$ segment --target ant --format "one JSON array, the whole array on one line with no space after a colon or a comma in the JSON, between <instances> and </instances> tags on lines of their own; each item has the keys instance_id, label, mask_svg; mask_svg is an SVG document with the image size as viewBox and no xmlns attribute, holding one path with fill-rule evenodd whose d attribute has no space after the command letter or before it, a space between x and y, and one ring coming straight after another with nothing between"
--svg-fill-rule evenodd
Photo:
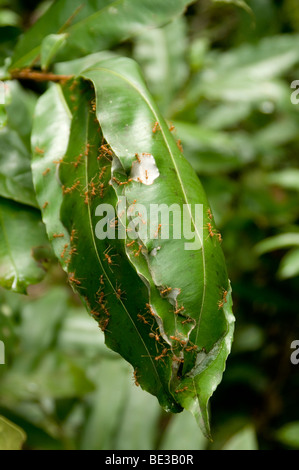
<instances>
[{"instance_id":1,"label":"ant","mask_svg":"<svg viewBox=\"0 0 299 470\"><path fill-rule=\"evenodd\" d=\"M142 314L137 314L138 321L139 320L141 321L145 324L151 325L150 324Z\"/></svg>"},{"instance_id":2,"label":"ant","mask_svg":"<svg viewBox=\"0 0 299 470\"><path fill-rule=\"evenodd\" d=\"M106 260L109 266L109 267L113 265L114 265L112 258L113 257L118 255L110 255L109 253L111 252L112 248L111 246L109 247L105 250L103 254L104 254L104 260Z\"/></svg>"},{"instance_id":3,"label":"ant","mask_svg":"<svg viewBox=\"0 0 299 470\"><path fill-rule=\"evenodd\" d=\"M158 130L162 130L160 128L159 122L155 122L154 126L152 130L152 132L155 134Z\"/></svg>"},{"instance_id":4,"label":"ant","mask_svg":"<svg viewBox=\"0 0 299 470\"><path fill-rule=\"evenodd\" d=\"M155 357L156 362L157 361L162 360L167 356L168 350L169 349L165 348L161 351L163 352L158 356Z\"/></svg>"},{"instance_id":5,"label":"ant","mask_svg":"<svg viewBox=\"0 0 299 470\"><path fill-rule=\"evenodd\" d=\"M138 381L137 369L136 368L133 372L133 379L136 386L139 387L140 385Z\"/></svg>"}]
</instances>

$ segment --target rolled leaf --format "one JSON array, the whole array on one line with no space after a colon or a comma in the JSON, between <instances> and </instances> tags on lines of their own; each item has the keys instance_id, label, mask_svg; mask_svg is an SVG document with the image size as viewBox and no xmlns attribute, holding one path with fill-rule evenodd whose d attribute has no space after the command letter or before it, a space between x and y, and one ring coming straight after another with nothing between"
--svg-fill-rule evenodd
<instances>
[{"instance_id":1,"label":"rolled leaf","mask_svg":"<svg viewBox=\"0 0 299 470\"><path fill-rule=\"evenodd\" d=\"M87 307L105 333L106 344L134 366L134 382L157 397L164 408L176 412L186 408L193 412L206 436L210 436L207 407L209 399L221 379L232 339L234 318L231 312L231 292L221 246L221 236L215 226L214 219L203 189L193 169L183 156L180 144L175 141L146 87L136 63L128 59L109 59L92 66L81 74L85 82L78 78L62 87L55 85L42 97L37 107L32 139L33 149L37 142L44 152L42 157L35 155L33 166L34 180L44 219L57 254L75 290L79 292ZM156 212L157 217L148 216L153 209L167 210L168 221Z\"/></svg>"}]
</instances>

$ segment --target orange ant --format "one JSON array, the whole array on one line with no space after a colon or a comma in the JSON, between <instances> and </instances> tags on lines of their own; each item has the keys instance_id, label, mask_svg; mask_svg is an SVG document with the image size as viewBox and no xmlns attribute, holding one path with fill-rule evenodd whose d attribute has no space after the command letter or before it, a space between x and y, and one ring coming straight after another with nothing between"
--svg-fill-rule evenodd
<instances>
[{"instance_id":1,"label":"orange ant","mask_svg":"<svg viewBox=\"0 0 299 470\"><path fill-rule=\"evenodd\" d=\"M162 360L167 356L168 350L169 349L165 348L161 351L163 352L158 356L155 357L155 360L158 361L162 359Z\"/></svg>"},{"instance_id":2,"label":"orange ant","mask_svg":"<svg viewBox=\"0 0 299 470\"><path fill-rule=\"evenodd\" d=\"M45 202L42 208L45 209L48 207L49 203L47 202Z\"/></svg>"},{"instance_id":3,"label":"orange ant","mask_svg":"<svg viewBox=\"0 0 299 470\"><path fill-rule=\"evenodd\" d=\"M101 172L99 174L99 179L100 181L103 177L106 171L107 167L105 165L103 168L102 166Z\"/></svg>"},{"instance_id":4,"label":"orange ant","mask_svg":"<svg viewBox=\"0 0 299 470\"><path fill-rule=\"evenodd\" d=\"M104 280L104 276L103 273L100 277L100 284L103 285L105 284Z\"/></svg>"},{"instance_id":5,"label":"orange ant","mask_svg":"<svg viewBox=\"0 0 299 470\"><path fill-rule=\"evenodd\" d=\"M141 164L141 160L138 153L135 153L136 160L137 160L139 164Z\"/></svg>"},{"instance_id":6,"label":"orange ant","mask_svg":"<svg viewBox=\"0 0 299 470\"><path fill-rule=\"evenodd\" d=\"M213 216L210 208L209 210L208 208L207 212L209 219L212 220L213 218Z\"/></svg>"},{"instance_id":7,"label":"orange ant","mask_svg":"<svg viewBox=\"0 0 299 470\"><path fill-rule=\"evenodd\" d=\"M133 372L133 379L136 386L139 387L140 385L138 381L137 369L136 368Z\"/></svg>"},{"instance_id":8,"label":"orange ant","mask_svg":"<svg viewBox=\"0 0 299 470\"><path fill-rule=\"evenodd\" d=\"M133 181L132 177L131 179L130 177L127 181L123 182L122 182L118 180L114 177L111 179L114 181L120 186L126 185Z\"/></svg>"},{"instance_id":9,"label":"orange ant","mask_svg":"<svg viewBox=\"0 0 299 470\"><path fill-rule=\"evenodd\" d=\"M54 239L60 238L64 238L65 235L63 233L59 234L54 233L53 236Z\"/></svg>"},{"instance_id":10,"label":"orange ant","mask_svg":"<svg viewBox=\"0 0 299 470\"><path fill-rule=\"evenodd\" d=\"M109 144L105 144L101 146L100 149L107 154L111 156L113 156L113 153L111 149L108 145Z\"/></svg>"},{"instance_id":11,"label":"orange ant","mask_svg":"<svg viewBox=\"0 0 299 470\"><path fill-rule=\"evenodd\" d=\"M83 154L80 154L76 159L76 161L74 162L72 162L75 168L77 169L79 165L80 164L83 157Z\"/></svg>"},{"instance_id":12,"label":"orange ant","mask_svg":"<svg viewBox=\"0 0 299 470\"><path fill-rule=\"evenodd\" d=\"M184 363L184 359L182 358L180 358L174 355L172 358L172 361L175 362L182 364Z\"/></svg>"},{"instance_id":13,"label":"orange ant","mask_svg":"<svg viewBox=\"0 0 299 470\"><path fill-rule=\"evenodd\" d=\"M63 163L64 163L63 159L58 159L60 160L55 160L54 159L53 164L58 165L62 164Z\"/></svg>"},{"instance_id":14,"label":"orange ant","mask_svg":"<svg viewBox=\"0 0 299 470\"><path fill-rule=\"evenodd\" d=\"M171 340L179 342L182 346L183 344L183 346L187 344L188 343L184 340L183 340L176 336L170 336L170 338Z\"/></svg>"},{"instance_id":15,"label":"orange ant","mask_svg":"<svg viewBox=\"0 0 299 470\"><path fill-rule=\"evenodd\" d=\"M174 312L174 314L177 315L184 311L185 311L185 307L181 306L183 307L177 308Z\"/></svg>"},{"instance_id":16,"label":"orange ant","mask_svg":"<svg viewBox=\"0 0 299 470\"><path fill-rule=\"evenodd\" d=\"M199 348L198 347L197 345L192 345L194 346L190 346L184 350L187 352L195 351Z\"/></svg>"},{"instance_id":17,"label":"orange ant","mask_svg":"<svg viewBox=\"0 0 299 470\"><path fill-rule=\"evenodd\" d=\"M193 323L195 320L190 317L185 320L180 323L184 324L189 323Z\"/></svg>"},{"instance_id":18,"label":"orange ant","mask_svg":"<svg viewBox=\"0 0 299 470\"><path fill-rule=\"evenodd\" d=\"M82 284L80 280L79 282L79 280L75 278L75 273L69 273L69 282L76 284L77 286L81 286Z\"/></svg>"},{"instance_id":19,"label":"orange ant","mask_svg":"<svg viewBox=\"0 0 299 470\"><path fill-rule=\"evenodd\" d=\"M102 318L99 322L99 326L102 331L105 332L109 323L109 318Z\"/></svg>"},{"instance_id":20,"label":"orange ant","mask_svg":"<svg viewBox=\"0 0 299 470\"><path fill-rule=\"evenodd\" d=\"M92 145L88 143L87 142L85 151L84 153L86 157L89 155L90 147L91 149Z\"/></svg>"},{"instance_id":21,"label":"orange ant","mask_svg":"<svg viewBox=\"0 0 299 470\"><path fill-rule=\"evenodd\" d=\"M72 255L77 254L77 249L74 247L72 247L69 253L70 256L74 256Z\"/></svg>"},{"instance_id":22,"label":"orange ant","mask_svg":"<svg viewBox=\"0 0 299 470\"><path fill-rule=\"evenodd\" d=\"M169 128L170 133L171 132L175 130L175 126L173 125L172 124Z\"/></svg>"},{"instance_id":23,"label":"orange ant","mask_svg":"<svg viewBox=\"0 0 299 470\"><path fill-rule=\"evenodd\" d=\"M145 324L151 325L150 324L143 315L139 314L137 314L138 321L139 320L141 321Z\"/></svg>"},{"instance_id":24,"label":"orange ant","mask_svg":"<svg viewBox=\"0 0 299 470\"><path fill-rule=\"evenodd\" d=\"M155 122L154 126L152 130L152 131L154 134L159 130L160 130L159 122Z\"/></svg>"},{"instance_id":25,"label":"orange ant","mask_svg":"<svg viewBox=\"0 0 299 470\"><path fill-rule=\"evenodd\" d=\"M69 188L65 188L65 186L62 187L63 191L64 194L68 194L72 192L76 189L77 189L80 184L81 184L80 180L78 180Z\"/></svg>"},{"instance_id":26,"label":"orange ant","mask_svg":"<svg viewBox=\"0 0 299 470\"><path fill-rule=\"evenodd\" d=\"M154 235L154 238L157 238L160 231L161 231L162 225L163 224L159 224L158 227L158 228Z\"/></svg>"},{"instance_id":27,"label":"orange ant","mask_svg":"<svg viewBox=\"0 0 299 470\"><path fill-rule=\"evenodd\" d=\"M92 182L90 183L91 189L91 196L94 197L96 196L96 187L94 183Z\"/></svg>"},{"instance_id":28,"label":"orange ant","mask_svg":"<svg viewBox=\"0 0 299 470\"><path fill-rule=\"evenodd\" d=\"M173 289L169 287L167 288L166 288L160 292L162 294L160 295L165 295L171 292L172 290Z\"/></svg>"},{"instance_id":29,"label":"orange ant","mask_svg":"<svg viewBox=\"0 0 299 470\"><path fill-rule=\"evenodd\" d=\"M95 309L94 308L91 312L91 316L92 315L96 317L99 317L100 313Z\"/></svg>"},{"instance_id":30,"label":"orange ant","mask_svg":"<svg viewBox=\"0 0 299 470\"><path fill-rule=\"evenodd\" d=\"M225 290L224 289L222 298L218 303L218 307L219 309L223 308L225 303L227 303L227 298L228 292L229 291Z\"/></svg>"},{"instance_id":31,"label":"orange ant","mask_svg":"<svg viewBox=\"0 0 299 470\"><path fill-rule=\"evenodd\" d=\"M37 146L35 148L35 152L40 155L44 155L45 151Z\"/></svg>"},{"instance_id":32,"label":"orange ant","mask_svg":"<svg viewBox=\"0 0 299 470\"><path fill-rule=\"evenodd\" d=\"M175 393L181 393L188 390L188 387L186 386L181 389L176 390Z\"/></svg>"},{"instance_id":33,"label":"orange ant","mask_svg":"<svg viewBox=\"0 0 299 470\"><path fill-rule=\"evenodd\" d=\"M177 146L182 153L183 153L183 148L181 139L180 138L177 142Z\"/></svg>"},{"instance_id":34,"label":"orange ant","mask_svg":"<svg viewBox=\"0 0 299 470\"><path fill-rule=\"evenodd\" d=\"M133 240L133 241L125 245L128 247L132 247L136 242L136 240Z\"/></svg>"},{"instance_id":35,"label":"orange ant","mask_svg":"<svg viewBox=\"0 0 299 470\"><path fill-rule=\"evenodd\" d=\"M68 244L65 244L64 248L60 256L61 256L62 259L64 259L64 257L69 246Z\"/></svg>"},{"instance_id":36,"label":"orange ant","mask_svg":"<svg viewBox=\"0 0 299 470\"><path fill-rule=\"evenodd\" d=\"M119 226L118 225L118 220L116 217L110 221L110 226L111 228Z\"/></svg>"},{"instance_id":37,"label":"orange ant","mask_svg":"<svg viewBox=\"0 0 299 470\"><path fill-rule=\"evenodd\" d=\"M146 307L151 315L155 317L155 314L150 304L148 303L146 303Z\"/></svg>"},{"instance_id":38,"label":"orange ant","mask_svg":"<svg viewBox=\"0 0 299 470\"><path fill-rule=\"evenodd\" d=\"M151 333L149 333L149 337L156 340L158 342L160 342L160 334L151 330Z\"/></svg>"},{"instance_id":39,"label":"orange ant","mask_svg":"<svg viewBox=\"0 0 299 470\"><path fill-rule=\"evenodd\" d=\"M207 228L209 232L209 235L212 239L215 236L217 236L217 232L215 231L214 230L211 223L207 223Z\"/></svg>"},{"instance_id":40,"label":"orange ant","mask_svg":"<svg viewBox=\"0 0 299 470\"><path fill-rule=\"evenodd\" d=\"M77 232L74 228L71 233L70 240L72 244L76 238L77 239L78 239L77 234Z\"/></svg>"},{"instance_id":41,"label":"orange ant","mask_svg":"<svg viewBox=\"0 0 299 470\"><path fill-rule=\"evenodd\" d=\"M70 91L75 91L73 90L77 87L78 83L75 79L70 87L69 86Z\"/></svg>"},{"instance_id":42,"label":"orange ant","mask_svg":"<svg viewBox=\"0 0 299 470\"><path fill-rule=\"evenodd\" d=\"M50 168L48 168L41 174L44 176L45 176L51 171Z\"/></svg>"},{"instance_id":43,"label":"orange ant","mask_svg":"<svg viewBox=\"0 0 299 470\"><path fill-rule=\"evenodd\" d=\"M135 257L138 257L140 254L143 247L143 245L139 245L138 251L135 253Z\"/></svg>"},{"instance_id":44,"label":"orange ant","mask_svg":"<svg viewBox=\"0 0 299 470\"><path fill-rule=\"evenodd\" d=\"M89 193L87 190L85 193L84 191L85 200L84 198L84 202L87 206L89 203Z\"/></svg>"},{"instance_id":45,"label":"orange ant","mask_svg":"<svg viewBox=\"0 0 299 470\"><path fill-rule=\"evenodd\" d=\"M96 99L95 99L91 101L91 108L93 112L96 112Z\"/></svg>"},{"instance_id":46,"label":"orange ant","mask_svg":"<svg viewBox=\"0 0 299 470\"><path fill-rule=\"evenodd\" d=\"M118 256L116 255L112 255L110 256L109 254L112 249L112 247L108 247L104 252L104 254L103 252L105 258L103 259L106 260L108 263L109 267L113 265L114 265L112 258L114 256Z\"/></svg>"},{"instance_id":47,"label":"orange ant","mask_svg":"<svg viewBox=\"0 0 299 470\"><path fill-rule=\"evenodd\" d=\"M121 290L121 288L116 285L116 289L115 294L118 300L122 300L125 298L123 297L125 294L125 292Z\"/></svg>"}]
</instances>

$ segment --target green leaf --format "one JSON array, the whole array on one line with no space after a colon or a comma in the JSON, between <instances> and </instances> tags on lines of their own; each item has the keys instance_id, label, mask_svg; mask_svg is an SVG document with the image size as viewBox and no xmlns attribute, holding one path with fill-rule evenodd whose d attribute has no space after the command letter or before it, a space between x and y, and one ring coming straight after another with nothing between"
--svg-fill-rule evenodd
<instances>
[{"instance_id":1,"label":"green leaf","mask_svg":"<svg viewBox=\"0 0 299 470\"><path fill-rule=\"evenodd\" d=\"M291 169L286 169L282 171L276 172L271 173L267 175L267 183L279 186L288 190L298 191L299 189L299 169L293 168L289 168Z\"/></svg>"},{"instance_id":2,"label":"green leaf","mask_svg":"<svg viewBox=\"0 0 299 470\"><path fill-rule=\"evenodd\" d=\"M35 207L37 206L37 204L32 182L32 176L30 162L30 155L19 135L13 130L6 129L0 130L0 196L11 199L17 202Z\"/></svg>"},{"instance_id":3,"label":"green leaf","mask_svg":"<svg viewBox=\"0 0 299 470\"><path fill-rule=\"evenodd\" d=\"M149 30L135 39L134 57L141 66L149 88L159 107L162 112L168 112L176 94L180 89L188 77L188 69L186 60L187 42L187 38L186 23L184 17L180 17L163 28Z\"/></svg>"},{"instance_id":4,"label":"green leaf","mask_svg":"<svg viewBox=\"0 0 299 470\"><path fill-rule=\"evenodd\" d=\"M265 103L271 107L276 103L283 102L290 93L287 85L278 79L299 62L298 41L298 34L277 36L263 39L255 45L246 44L225 53L210 55L209 65L201 72L195 75L190 86L185 105L192 105L202 97L212 101L222 101L226 103L233 103L239 107L241 103L254 105L262 109Z\"/></svg>"},{"instance_id":5,"label":"green leaf","mask_svg":"<svg viewBox=\"0 0 299 470\"><path fill-rule=\"evenodd\" d=\"M238 432L232 437L230 439L225 445L222 450L248 450L252 451L254 450L258 450L258 445L256 437L256 432L252 425L249 425L244 428Z\"/></svg>"},{"instance_id":6,"label":"green leaf","mask_svg":"<svg viewBox=\"0 0 299 470\"><path fill-rule=\"evenodd\" d=\"M254 149L249 138L246 134L241 132L228 134L219 131L215 131L195 124L174 121L173 123L186 151L187 157L195 170L199 174L204 174L209 173L216 174L220 172L231 171L234 169L242 167L250 162L254 161Z\"/></svg>"},{"instance_id":7,"label":"green leaf","mask_svg":"<svg viewBox=\"0 0 299 470\"><path fill-rule=\"evenodd\" d=\"M41 66L43 70L47 70L55 58L55 57L58 52L63 46L67 38L67 34L51 34L44 39L41 46Z\"/></svg>"},{"instance_id":8,"label":"green leaf","mask_svg":"<svg viewBox=\"0 0 299 470\"><path fill-rule=\"evenodd\" d=\"M159 450L167 451L172 450L180 451L181 450L205 450L210 442L199 432L196 422L190 413L185 411L180 414L173 416L168 427L161 444Z\"/></svg>"},{"instance_id":9,"label":"green leaf","mask_svg":"<svg viewBox=\"0 0 299 470\"><path fill-rule=\"evenodd\" d=\"M34 258L37 248L48 247L48 242L43 225L41 221L39 212L35 211L13 202L0 198L0 237L1 241L0 250L0 285L7 289L20 293L25 293L28 286L39 282L43 279L45 272L41 260Z\"/></svg>"},{"instance_id":10,"label":"green leaf","mask_svg":"<svg viewBox=\"0 0 299 470\"><path fill-rule=\"evenodd\" d=\"M281 427L276 433L276 436L277 440L283 444L292 448L299 449L299 421L293 421L295 422L290 422Z\"/></svg>"},{"instance_id":11,"label":"green leaf","mask_svg":"<svg viewBox=\"0 0 299 470\"><path fill-rule=\"evenodd\" d=\"M252 9L249 6L246 2L245 0L211 0L215 3L221 3L232 4L244 9L245 10L249 13L253 15Z\"/></svg>"},{"instance_id":12,"label":"green leaf","mask_svg":"<svg viewBox=\"0 0 299 470\"><path fill-rule=\"evenodd\" d=\"M164 408L178 413L185 406L196 415L204 433L209 436L209 426L206 408L210 397L221 379L232 339L233 319L231 312L231 296L224 259L208 202L196 174L183 156L148 91L134 61L127 59L112 59L101 62L81 73L82 77L93 84L96 98L90 85L76 79L61 89L58 85L51 87L38 103L32 137L32 146L39 145L44 151L42 158L35 154L33 165L34 182L40 206L49 203L43 210L43 218L56 253L68 275L70 282L105 333L105 343L134 366L136 380L143 388L157 397ZM102 204L108 204L115 210L119 207L118 228L132 222L133 216L126 209L140 203L149 215L150 205L162 202L169 205L176 204L179 209L185 204L185 215L198 245L186 251L187 238L161 237L158 222L151 219L148 225L149 233L140 233L135 242L123 228L125 237L99 238L97 227L100 220L98 211ZM59 166L59 180L52 169L54 155L61 160ZM195 216L195 205L203 209L203 221ZM114 215L110 216L109 227L116 226ZM125 211L120 206L125 201ZM202 398L199 402L198 387ZM103 137L107 143L103 148Z\"/></svg>"},{"instance_id":13,"label":"green leaf","mask_svg":"<svg viewBox=\"0 0 299 470\"><path fill-rule=\"evenodd\" d=\"M0 415L0 450L21 450L26 439L26 435L22 429L4 417Z\"/></svg>"},{"instance_id":14,"label":"green leaf","mask_svg":"<svg viewBox=\"0 0 299 470\"><path fill-rule=\"evenodd\" d=\"M288 252L283 258L280 264L278 272L278 277L281 279L288 279L299 275L299 247Z\"/></svg>"},{"instance_id":15,"label":"green leaf","mask_svg":"<svg viewBox=\"0 0 299 470\"><path fill-rule=\"evenodd\" d=\"M166 23L182 13L187 5L193 2L189 0L166 0L162 2L155 0L100 0L59 0L53 4L28 32L22 38L18 44L13 58L11 69L22 68L29 65L39 56L43 39L50 34L60 34L64 33L68 35L66 43L59 55L60 60L71 59L109 48L142 32L147 28L157 27Z\"/></svg>"},{"instance_id":16,"label":"green leaf","mask_svg":"<svg viewBox=\"0 0 299 470\"><path fill-rule=\"evenodd\" d=\"M31 154L30 137L32 125L32 120L36 99L35 94L24 90L16 81L4 83L5 91L5 110L7 114L7 127L0 129L0 196L31 206L37 207L37 203L32 181L31 162Z\"/></svg>"},{"instance_id":17,"label":"green leaf","mask_svg":"<svg viewBox=\"0 0 299 470\"><path fill-rule=\"evenodd\" d=\"M258 255L262 255L269 252L296 246L299 246L299 233L285 233L268 238L260 242L256 245L254 250Z\"/></svg>"},{"instance_id":18,"label":"green leaf","mask_svg":"<svg viewBox=\"0 0 299 470\"><path fill-rule=\"evenodd\" d=\"M0 9L0 26L17 26L21 24L21 18L18 14L11 10L7 9Z\"/></svg>"}]
</instances>

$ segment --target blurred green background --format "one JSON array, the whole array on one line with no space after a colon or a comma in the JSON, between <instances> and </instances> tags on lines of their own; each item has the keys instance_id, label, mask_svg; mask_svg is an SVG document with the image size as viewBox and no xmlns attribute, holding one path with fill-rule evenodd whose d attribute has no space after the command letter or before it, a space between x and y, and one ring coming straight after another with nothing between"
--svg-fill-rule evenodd
<instances>
[{"instance_id":1,"label":"blurred green background","mask_svg":"<svg viewBox=\"0 0 299 470\"><path fill-rule=\"evenodd\" d=\"M25 449L111 449L115 450L164 449L299 449L299 408L297 402L299 383L299 367L290 362L292 340L299 339L298 295L299 289L299 106L291 103L291 82L299 79L299 0L247 0L252 12L224 2L200 0L188 8L186 14L163 28L151 30L114 51L135 58L142 67L147 83L165 117L174 125L176 138L181 139L185 154L197 172L206 190L223 238L223 246L232 283L236 321L235 341L223 380L211 400L212 444L203 438L192 416L185 412L179 415L168 415L161 410L156 399L134 386L132 367L104 346L103 335L67 285L65 275L53 260L45 281L29 289L28 297L0 290L0 338L6 346L6 364L0 366L0 414L26 432ZM49 2L0 0L0 62L10 55L22 30L30 26ZM22 127L16 122L25 151L29 149L30 122L36 98L45 87L24 81L20 86L14 85L23 114Z\"/></svg>"}]
</instances>

